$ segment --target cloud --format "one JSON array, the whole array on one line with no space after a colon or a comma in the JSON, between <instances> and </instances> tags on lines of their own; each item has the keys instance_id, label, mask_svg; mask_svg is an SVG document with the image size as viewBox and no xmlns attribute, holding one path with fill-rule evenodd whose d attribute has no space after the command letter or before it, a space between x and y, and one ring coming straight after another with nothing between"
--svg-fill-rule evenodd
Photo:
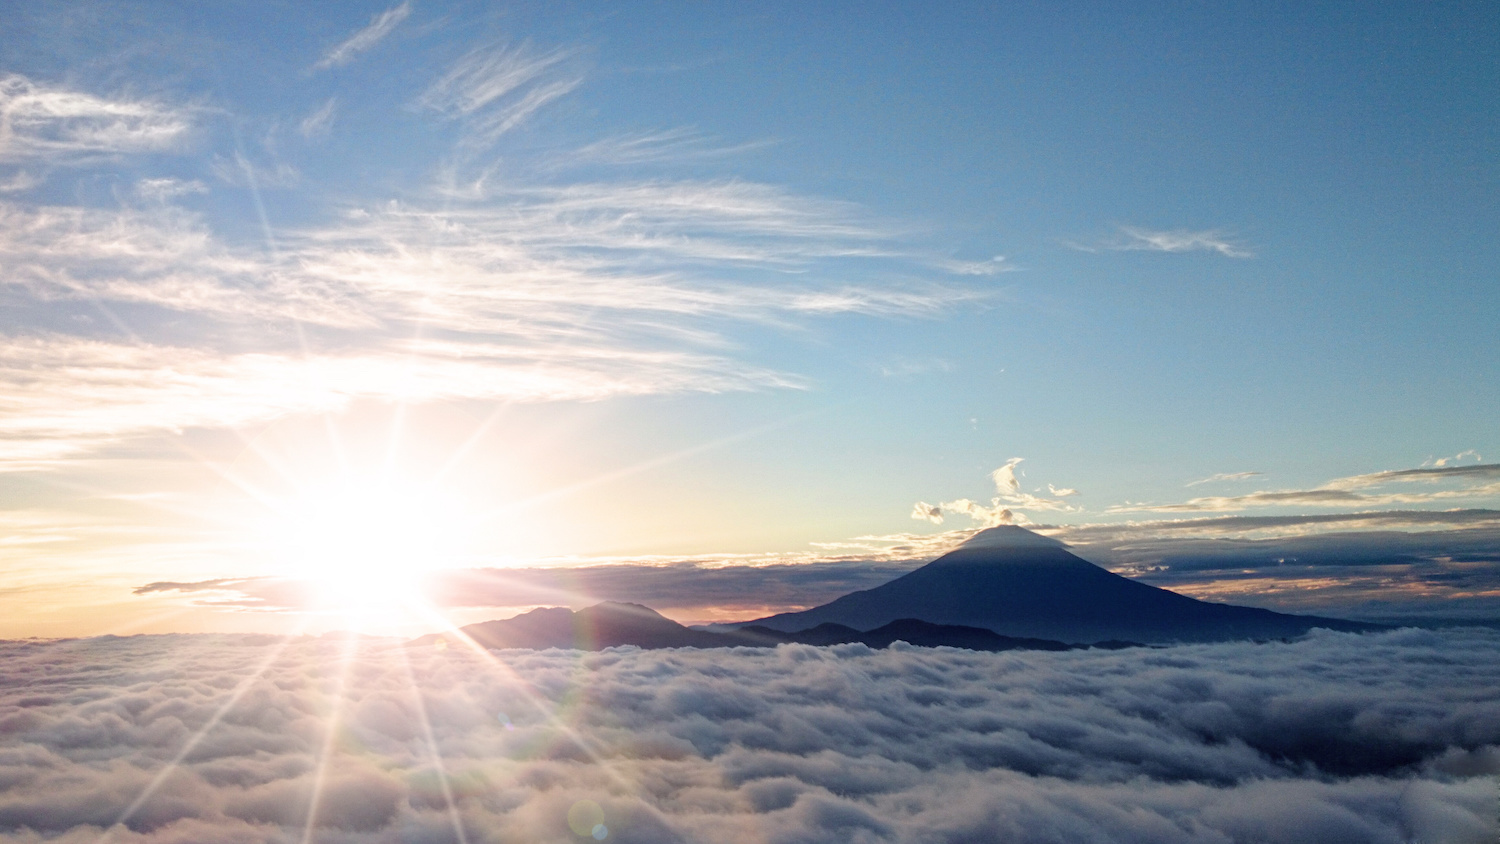
<instances>
[{"instance_id":1,"label":"cloud","mask_svg":"<svg viewBox=\"0 0 1500 844\"><path fill-rule=\"evenodd\" d=\"M572 52L561 48L539 53L525 43L515 47L491 46L474 50L458 60L446 74L430 86L417 100L417 105L463 121L461 145L475 151L490 146L505 133L518 126L546 104L572 91L582 82L582 76L548 77Z\"/></svg>"},{"instance_id":2,"label":"cloud","mask_svg":"<svg viewBox=\"0 0 1500 844\"><path fill-rule=\"evenodd\" d=\"M1227 238L1218 230L1154 230L1130 226L1121 226L1119 230L1123 237L1095 246L1067 243L1070 247L1092 253L1100 248L1116 251L1154 251L1172 253L1199 251L1213 252L1231 258L1254 258L1253 252Z\"/></svg>"},{"instance_id":3,"label":"cloud","mask_svg":"<svg viewBox=\"0 0 1500 844\"><path fill-rule=\"evenodd\" d=\"M255 189L292 188L300 182L301 173L290 164L278 161L267 164L254 162L237 149L232 158L216 155L212 159L209 166L214 175L227 184Z\"/></svg>"},{"instance_id":4,"label":"cloud","mask_svg":"<svg viewBox=\"0 0 1500 844\"><path fill-rule=\"evenodd\" d=\"M95 840L114 822L111 840L136 844L277 839L311 834L351 842L446 839L460 823L468 840L523 841L571 838L567 820L597 806L609 839L624 842L1074 840L1166 841L1493 840L1493 775L1500 772L1500 710L1488 691L1500 683L1492 631L1402 632L1369 636L1320 633L1296 642L1077 652L986 654L944 649L786 646L765 650L544 652L407 649L389 641L222 636L142 637L0 643L0 782L0 833L18 841Z\"/></svg>"},{"instance_id":5,"label":"cloud","mask_svg":"<svg viewBox=\"0 0 1500 844\"><path fill-rule=\"evenodd\" d=\"M1185 486L1190 487L1208 483L1214 483L1224 481L1246 480L1255 477L1261 476L1265 473L1254 471L1246 471L1248 472L1228 473L1221 473L1187 483Z\"/></svg>"},{"instance_id":6,"label":"cloud","mask_svg":"<svg viewBox=\"0 0 1500 844\"><path fill-rule=\"evenodd\" d=\"M956 275L969 276L989 276L1018 271L1020 268L1010 265L1005 256L997 255L988 260L982 261L965 261L948 259L935 262L935 266Z\"/></svg>"},{"instance_id":7,"label":"cloud","mask_svg":"<svg viewBox=\"0 0 1500 844\"><path fill-rule=\"evenodd\" d=\"M402 22L411 14L411 6L408 0L373 17L369 24L326 52L320 60L312 66L314 70L322 70L347 64L359 54L368 50L384 39Z\"/></svg>"},{"instance_id":8,"label":"cloud","mask_svg":"<svg viewBox=\"0 0 1500 844\"><path fill-rule=\"evenodd\" d=\"M1410 623L1492 622L1500 616L1500 510L1396 510L1338 514L1207 518L1166 521L1039 527L1043 532L1068 543L1076 554L1116 572L1204 599L1264 607L1281 611Z\"/></svg>"},{"instance_id":9,"label":"cloud","mask_svg":"<svg viewBox=\"0 0 1500 844\"><path fill-rule=\"evenodd\" d=\"M941 524L944 520L942 508L941 506L920 501L915 503L911 516L912 519L926 520L936 524Z\"/></svg>"},{"instance_id":10,"label":"cloud","mask_svg":"<svg viewBox=\"0 0 1500 844\"><path fill-rule=\"evenodd\" d=\"M303 119L298 126L299 133L306 139L312 139L326 137L331 131L334 121L338 102L336 97L331 97L323 105Z\"/></svg>"},{"instance_id":11,"label":"cloud","mask_svg":"<svg viewBox=\"0 0 1500 844\"><path fill-rule=\"evenodd\" d=\"M148 201L164 203L181 196L209 193L208 187L199 180L184 180L172 178L147 178L136 181L135 196Z\"/></svg>"},{"instance_id":12,"label":"cloud","mask_svg":"<svg viewBox=\"0 0 1500 844\"><path fill-rule=\"evenodd\" d=\"M40 175L26 170L18 170L0 181L0 193L18 193L27 191L41 184L44 180Z\"/></svg>"},{"instance_id":13,"label":"cloud","mask_svg":"<svg viewBox=\"0 0 1500 844\"><path fill-rule=\"evenodd\" d=\"M361 398L415 403L461 399L525 402L579 400L691 390L713 392L800 386L792 377L703 355L667 352L602 351L568 345L550 347L408 342L380 351L315 354L279 353L223 353L192 347L110 343L44 335L0 343L0 388L0 471L43 468L52 462L132 436L191 428L233 428L294 414L334 412Z\"/></svg>"},{"instance_id":14,"label":"cloud","mask_svg":"<svg viewBox=\"0 0 1500 844\"><path fill-rule=\"evenodd\" d=\"M1050 511L1076 511L1080 509L1062 500L1079 493L1076 489L1048 486L1052 498L1044 497L1022 491L1015 469L1024 458L1012 458L989 474L998 491L988 507L969 499L957 499L934 506L918 502L911 518L928 520L936 524L942 523L944 512L967 515L983 526L1014 524L1031 524L1031 519L1015 510Z\"/></svg>"},{"instance_id":15,"label":"cloud","mask_svg":"<svg viewBox=\"0 0 1500 844\"><path fill-rule=\"evenodd\" d=\"M698 130L687 126L673 129L651 132L626 133L604 138L557 156L553 163L555 167L590 165L623 166L659 163L679 163L687 161L727 157L771 146L770 141L759 141L730 145L718 144Z\"/></svg>"},{"instance_id":16,"label":"cloud","mask_svg":"<svg viewBox=\"0 0 1500 844\"><path fill-rule=\"evenodd\" d=\"M1447 480L1479 480L1500 479L1500 464L1476 464L1455 466L1439 466L1399 470L1391 470L1348 477L1330 481L1326 486L1339 489L1353 489L1375 487L1391 483L1406 482L1437 482Z\"/></svg>"},{"instance_id":17,"label":"cloud","mask_svg":"<svg viewBox=\"0 0 1500 844\"><path fill-rule=\"evenodd\" d=\"M1384 471L1334 479L1314 489L1263 491L1237 496L1218 496L1195 498L1185 502L1169 504L1126 503L1109 507L1106 512L1233 512L1260 507L1341 506L1377 507L1398 504L1407 505L1463 499L1477 499L1500 496L1500 464L1476 464ZM1366 491L1385 486L1413 483L1441 484L1446 482L1462 484L1457 487L1424 492Z\"/></svg>"},{"instance_id":18,"label":"cloud","mask_svg":"<svg viewBox=\"0 0 1500 844\"><path fill-rule=\"evenodd\" d=\"M144 99L108 99L77 91L35 83L22 75L11 74L0 79L0 163L80 164L124 155L177 150L188 140L194 127L191 111Z\"/></svg>"},{"instance_id":19,"label":"cloud","mask_svg":"<svg viewBox=\"0 0 1500 844\"><path fill-rule=\"evenodd\" d=\"M12 303L48 312L50 328L1 337L14 364L0 369L8 399L0 404L0 452L27 465L99 447L120 437L209 425L238 425L288 414L340 408L359 398L418 401L457 398L515 401L582 400L657 393L805 387L804 379L735 360L721 332L726 321L784 325L795 319L844 314L929 317L982 295L956 287L829 284L804 271L788 284L785 270L815 270L825 261L883 248L887 235L862 223L853 208L742 182L651 182L508 190L466 203L447 199L439 209L397 203L353 208L327 225L277 233L276 253L224 244L194 213L166 204L115 210L0 203L0 283L17 294ZM140 194L162 200L202 189L199 183L157 178L139 183ZM108 338L89 327L102 313L118 332ZM79 391L85 382L101 392L95 401ZM300 341L285 327L294 320L304 331ZM87 319L78 323L55 318L70 313ZM428 341L410 341L418 326Z\"/></svg>"},{"instance_id":20,"label":"cloud","mask_svg":"<svg viewBox=\"0 0 1500 844\"><path fill-rule=\"evenodd\" d=\"M1482 462L1483 458L1477 451L1471 449L1450 457L1446 457L1430 459L1423 464L1422 468L1433 467L1445 467L1451 464L1461 462L1466 459L1472 459L1476 462Z\"/></svg>"}]
</instances>

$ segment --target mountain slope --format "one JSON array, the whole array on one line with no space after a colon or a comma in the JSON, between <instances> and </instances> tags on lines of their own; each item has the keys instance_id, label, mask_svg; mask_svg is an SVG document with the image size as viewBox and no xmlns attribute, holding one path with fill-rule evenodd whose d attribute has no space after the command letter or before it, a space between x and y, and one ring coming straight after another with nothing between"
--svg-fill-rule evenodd
<instances>
[{"instance_id":1,"label":"mountain slope","mask_svg":"<svg viewBox=\"0 0 1500 844\"><path fill-rule=\"evenodd\" d=\"M852 593L820 607L743 623L783 631L803 630L830 622L868 631L899 619L913 618L937 624L986 628L1002 635L1088 643L1117 640L1152 643L1278 638L1300 635L1315 627L1354 631L1380 629L1380 626L1319 617L1290 615L1254 608L1204 602L1117 575L1069 553L1063 544L1013 525L984 530L951 553L880 587Z\"/></svg>"},{"instance_id":2,"label":"mountain slope","mask_svg":"<svg viewBox=\"0 0 1500 844\"><path fill-rule=\"evenodd\" d=\"M1010 638L982 629L949 625L938 625L913 619L902 619L867 632L829 623L810 630L791 632L754 628L711 633L688 628L638 604L606 602L575 612L566 608L538 609L513 618L467 625L456 634L433 634L416 639L410 644L421 647L442 641L454 647L466 637L486 649L540 649L555 648L589 650L631 645L647 649L663 648L770 647L785 643L820 645L859 643L882 649L897 640L928 647L947 646L986 651L1016 650L1067 650L1063 642Z\"/></svg>"}]
</instances>

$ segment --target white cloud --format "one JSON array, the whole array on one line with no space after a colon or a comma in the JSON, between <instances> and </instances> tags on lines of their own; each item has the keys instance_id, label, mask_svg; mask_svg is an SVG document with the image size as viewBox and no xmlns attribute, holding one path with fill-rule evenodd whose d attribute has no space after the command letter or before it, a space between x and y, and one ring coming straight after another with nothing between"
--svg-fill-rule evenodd
<instances>
[{"instance_id":1,"label":"white cloud","mask_svg":"<svg viewBox=\"0 0 1500 844\"><path fill-rule=\"evenodd\" d=\"M184 144L194 128L191 112L145 99L108 99L81 92L35 83L26 77L14 74L0 78L0 163L76 164L121 155L175 150Z\"/></svg>"},{"instance_id":2,"label":"white cloud","mask_svg":"<svg viewBox=\"0 0 1500 844\"><path fill-rule=\"evenodd\" d=\"M1250 250L1226 238L1221 232L1214 230L1153 230L1123 225L1120 229L1125 239L1107 244L1105 248L1123 251L1156 251L1174 253L1197 251L1207 251L1233 258L1250 258L1254 256Z\"/></svg>"},{"instance_id":3,"label":"white cloud","mask_svg":"<svg viewBox=\"0 0 1500 844\"><path fill-rule=\"evenodd\" d=\"M0 427L7 431L6 455L23 465L96 447L117 437L207 425L237 425L285 414L340 407L353 398L433 400L458 397L526 401L664 392L804 386L800 379L726 358L729 343L705 321L735 320L779 324L794 318L836 314L927 316L978 296L967 290L819 284L815 278L789 285L781 271L880 247L884 235L861 224L844 205L802 199L761 185L731 182L604 185L497 193L480 203L449 203L442 211L398 204L352 211L343 219L322 227L280 233L275 255L221 244L196 215L168 204L113 210L0 203L0 282L36 305L61 313L69 306L109 314L132 341L54 334L5 337L12 393ZM139 182L138 194L163 199L204 189L201 183L156 179ZM293 320L313 334L303 351L280 328ZM407 340L417 324L434 340L416 345ZM431 376L424 388L409 383L412 370ZM81 390L87 382L107 397L93 402ZM161 339L156 324L173 324L172 339ZM299 386L278 399L276 382Z\"/></svg>"},{"instance_id":4,"label":"white cloud","mask_svg":"<svg viewBox=\"0 0 1500 844\"><path fill-rule=\"evenodd\" d=\"M0 470L33 468L131 436L197 427L232 428L294 414L336 411L361 398L418 403L459 398L521 402L579 400L693 390L710 392L801 386L795 378L691 353L594 349L570 344L514 346L413 341L369 351L345 353L219 353L210 349L112 343L54 336L9 340L0 345Z\"/></svg>"},{"instance_id":5,"label":"white cloud","mask_svg":"<svg viewBox=\"0 0 1500 844\"><path fill-rule=\"evenodd\" d=\"M311 834L340 841L445 840L460 823L468 840L564 840L570 808L585 800L599 805L610 839L624 842L1085 840L1170 842L1491 841L1494 835L1494 775L1500 772L1500 710L1489 691L1500 683L1494 632L1402 632L1379 635L1317 634L1295 643L1231 644L1103 652L985 654L943 649L791 646L765 650L476 653L405 648L375 640L207 636L1 643L0 835L17 842L95 840L114 822L109 838L122 844L270 840Z\"/></svg>"},{"instance_id":6,"label":"white cloud","mask_svg":"<svg viewBox=\"0 0 1500 844\"><path fill-rule=\"evenodd\" d=\"M290 164L278 161L266 164L261 164L253 161L240 151L236 151L232 159L218 155L213 156L209 169L226 184L257 189L280 188L290 188L296 186L301 178L300 172Z\"/></svg>"},{"instance_id":7,"label":"white cloud","mask_svg":"<svg viewBox=\"0 0 1500 844\"><path fill-rule=\"evenodd\" d=\"M1471 459L1477 462L1482 462L1483 458L1476 450L1469 449L1453 456L1430 459L1422 464L1422 468L1435 467L1446 467L1452 464L1460 463L1467 459Z\"/></svg>"},{"instance_id":8,"label":"white cloud","mask_svg":"<svg viewBox=\"0 0 1500 844\"><path fill-rule=\"evenodd\" d=\"M170 178L148 178L137 181L134 192L139 198L157 202L165 202L181 196L208 193L208 187L198 180L185 180Z\"/></svg>"},{"instance_id":9,"label":"white cloud","mask_svg":"<svg viewBox=\"0 0 1500 844\"><path fill-rule=\"evenodd\" d=\"M1169 504L1127 503L1110 507L1106 512L1235 512L1259 507L1352 506L1369 507L1418 504L1500 496L1500 463L1383 471L1335 479L1313 489L1265 491L1238 496L1218 496L1195 498L1186 502ZM1376 488L1408 483L1455 484L1459 486L1429 492L1371 491Z\"/></svg>"},{"instance_id":10,"label":"white cloud","mask_svg":"<svg viewBox=\"0 0 1500 844\"><path fill-rule=\"evenodd\" d=\"M965 261L949 259L934 262L935 266L956 275L967 276L991 276L1015 271L1019 269L1008 262L1005 256L997 255L988 260L982 261Z\"/></svg>"},{"instance_id":11,"label":"white cloud","mask_svg":"<svg viewBox=\"0 0 1500 844\"><path fill-rule=\"evenodd\" d=\"M417 100L417 105L463 121L464 129L461 144L473 150L489 147L502 135L519 125L546 104L570 92L583 81L579 76L549 77L572 52L561 49L538 53L525 44L516 47L494 46L474 50L457 61L448 73L431 85Z\"/></svg>"},{"instance_id":12,"label":"white cloud","mask_svg":"<svg viewBox=\"0 0 1500 844\"><path fill-rule=\"evenodd\" d=\"M1016 470L1024 458L1012 458L989 474L996 487L997 494L987 506L966 498L945 502L934 506L919 502L911 518L928 520L936 524L942 523L944 512L967 515L983 526L1018 524L1031 524L1032 519L1017 510L1046 511L1077 511L1081 508L1068 504L1064 498L1079 494L1077 489L1055 487L1049 484L1050 498L1022 491Z\"/></svg>"},{"instance_id":13,"label":"white cloud","mask_svg":"<svg viewBox=\"0 0 1500 844\"><path fill-rule=\"evenodd\" d=\"M26 170L17 170L9 176L0 180L0 193L20 193L31 189L41 184L44 180L40 175Z\"/></svg>"},{"instance_id":14,"label":"white cloud","mask_svg":"<svg viewBox=\"0 0 1500 844\"><path fill-rule=\"evenodd\" d=\"M768 141L750 142L728 146L713 143L712 139L695 129L680 127L663 131L630 133L612 136L591 143L556 157L554 166L601 165L622 166L655 163L676 163L691 160L726 157L770 146Z\"/></svg>"},{"instance_id":15,"label":"white cloud","mask_svg":"<svg viewBox=\"0 0 1500 844\"><path fill-rule=\"evenodd\" d=\"M1224 481L1231 481L1244 480L1263 475L1263 473L1255 471L1245 471L1247 472L1229 473L1220 473L1204 478L1187 483L1185 487L1191 487L1208 483L1214 483Z\"/></svg>"},{"instance_id":16,"label":"white cloud","mask_svg":"<svg viewBox=\"0 0 1500 844\"><path fill-rule=\"evenodd\" d=\"M299 122L299 132L305 139L310 139L326 137L331 131L334 122L337 105L337 97L331 97L323 105Z\"/></svg>"},{"instance_id":17,"label":"white cloud","mask_svg":"<svg viewBox=\"0 0 1500 844\"><path fill-rule=\"evenodd\" d=\"M340 66L351 61L359 54L373 47L388 36L396 27L411 14L411 6L408 0L373 17L370 23L339 44L329 49L313 67L319 70Z\"/></svg>"},{"instance_id":18,"label":"white cloud","mask_svg":"<svg viewBox=\"0 0 1500 844\"><path fill-rule=\"evenodd\" d=\"M920 501L915 503L912 511L911 518L921 520L926 520L936 524L941 524L944 520L942 508L938 505L930 504L926 502Z\"/></svg>"}]
</instances>

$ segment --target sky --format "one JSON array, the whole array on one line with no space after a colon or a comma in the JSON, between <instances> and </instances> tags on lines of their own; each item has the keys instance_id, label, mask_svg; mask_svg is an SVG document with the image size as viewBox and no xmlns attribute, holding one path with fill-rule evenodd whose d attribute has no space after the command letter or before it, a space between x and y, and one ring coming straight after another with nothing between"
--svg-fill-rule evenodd
<instances>
[{"instance_id":1,"label":"sky","mask_svg":"<svg viewBox=\"0 0 1500 844\"><path fill-rule=\"evenodd\" d=\"M418 3L4 4L0 46L0 637L326 629L375 623L316 608L361 606L377 617L421 575L452 581L473 568L545 584L556 602L631 596L684 620L714 620L809 605L913 566L982 526L1008 521L1042 526L1104 565L1197 595L1279 608L1468 620L1500 620L1500 278L1500 134L1500 11L1484 3L959 4L470 4ZM501 589L440 586L439 615L474 620L514 611Z\"/></svg>"}]
</instances>

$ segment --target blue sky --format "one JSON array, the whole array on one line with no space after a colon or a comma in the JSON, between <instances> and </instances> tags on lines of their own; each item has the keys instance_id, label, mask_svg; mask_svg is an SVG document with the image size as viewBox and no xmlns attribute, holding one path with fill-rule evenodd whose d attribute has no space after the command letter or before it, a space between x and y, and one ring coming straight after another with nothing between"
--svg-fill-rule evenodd
<instances>
[{"instance_id":1,"label":"blue sky","mask_svg":"<svg viewBox=\"0 0 1500 844\"><path fill-rule=\"evenodd\" d=\"M464 549L445 566L562 556L801 553L812 543L967 528L1001 516L1068 526L1189 517L1496 507L1500 446L1500 284L1496 284L1500 15L1488 4L897 4L461 4L16 5L0 38L0 274L5 383L0 490L14 550L5 564L33 607L116 605L106 592L148 582L285 571L279 548L308 501L374 488L463 516ZM944 521L912 520L918 500Z\"/></svg>"}]
</instances>

